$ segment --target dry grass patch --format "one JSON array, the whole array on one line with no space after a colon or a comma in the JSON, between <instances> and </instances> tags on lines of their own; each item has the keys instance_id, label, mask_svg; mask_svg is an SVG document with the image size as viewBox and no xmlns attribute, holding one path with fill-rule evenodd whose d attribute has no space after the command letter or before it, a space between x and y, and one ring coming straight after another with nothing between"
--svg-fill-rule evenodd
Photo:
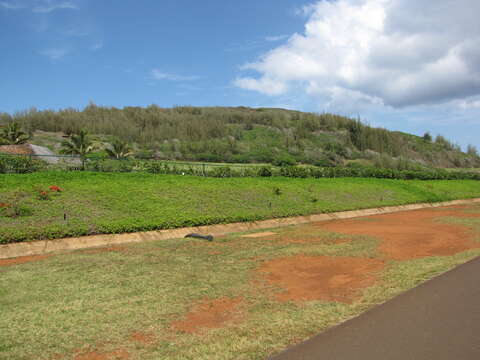
<instances>
[{"instance_id":1,"label":"dry grass patch","mask_svg":"<svg viewBox=\"0 0 480 360\"><path fill-rule=\"evenodd\" d=\"M249 360L264 359L288 346L303 340L337 323L348 319L428 279L480 255L480 248L473 248L450 255L417 257L406 261L391 259L378 249L383 241L363 234L339 234L311 224L300 226L266 230L277 234L258 238L245 238L240 234L229 235L210 242L192 239L178 239L127 245L120 251L79 251L58 255L27 263L0 267L0 359L28 360L37 359L87 360L91 359L166 360ZM436 211L435 224L455 227L461 243L463 235L471 240L480 235L480 218L444 217L448 212ZM381 222L359 221L373 229ZM452 209L448 211L466 213L466 209ZM401 229L402 221L397 217L397 229ZM463 222L443 224L436 221ZM411 246L423 247L420 242Z\"/></svg>"}]
</instances>

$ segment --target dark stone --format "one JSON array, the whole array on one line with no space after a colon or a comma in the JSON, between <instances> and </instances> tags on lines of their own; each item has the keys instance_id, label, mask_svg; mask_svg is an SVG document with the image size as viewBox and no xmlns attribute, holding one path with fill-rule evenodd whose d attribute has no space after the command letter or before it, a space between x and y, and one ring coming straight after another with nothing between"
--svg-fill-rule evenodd
<instances>
[{"instance_id":1,"label":"dark stone","mask_svg":"<svg viewBox=\"0 0 480 360\"><path fill-rule=\"evenodd\" d=\"M211 241L213 241L214 237L211 235L203 235L195 233L190 233L185 236L185 238L194 238L206 240Z\"/></svg>"}]
</instances>

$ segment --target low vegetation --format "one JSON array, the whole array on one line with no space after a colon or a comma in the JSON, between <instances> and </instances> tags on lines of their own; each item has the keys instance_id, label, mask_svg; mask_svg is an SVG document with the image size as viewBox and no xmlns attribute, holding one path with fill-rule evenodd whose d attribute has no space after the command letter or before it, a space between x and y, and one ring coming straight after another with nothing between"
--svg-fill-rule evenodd
<instances>
[{"instance_id":1,"label":"low vegetation","mask_svg":"<svg viewBox=\"0 0 480 360\"><path fill-rule=\"evenodd\" d=\"M432 202L456 199L480 197L479 181L467 180L431 181L352 178L336 178L328 179L273 177L241 178L219 178L141 173L44 172L31 174L16 174L0 175L0 203L4 204L0 211L0 243L4 243L103 233L119 233L262 219L421 202ZM39 199L39 189L48 190L52 185L63 190L44 199ZM22 213L12 216L8 216L11 207L22 209ZM17 197L20 192L26 196Z\"/></svg>"},{"instance_id":2,"label":"low vegetation","mask_svg":"<svg viewBox=\"0 0 480 360\"><path fill-rule=\"evenodd\" d=\"M293 178L328 178L349 177L398 179L403 180L411 179L426 180L480 180L480 173L474 169L437 169L429 168L407 169L397 169L367 166L356 163L352 163L344 167L320 167L304 165L292 166L273 166L266 164L229 164L188 162L126 159L126 148L117 147L117 149L105 149L113 154L110 159L90 157L86 153L82 155L79 150L65 149L68 152L77 154L81 158L79 162L69 158L54 164L48 164L37 158L28 155L24 156L10 155L0 155L0 174L22 174L40 171L72 171L85 170L110 173L146 172L156 174L191 175L206 177L262 177L281 176ZM69 147L77 146L68 141Z\"/></svg>"},{"instance_id":3,"label":"low vegetation","mask_svg":"<svg viewBox=\"0 0 480 360\"><path fill-rule=\"evenodd\" d=\"M0 358L22 360L33 359L61 359L76 360L89 359L248 360L264 359L333 325L346 320L480 254L480 249L459 252L450 256L430 256L399 261L391 259L379 250L382 239L362 235L350 236L325 231L317 226L268 229L274 236L245 238L235 234L210 242L192 239L175 239L102 249L92 249L51 256L0 262ZM324 273L350 287L350 277L336 271L337 260L345 256L385 266L376 274L376 281L356 295L353 302L335 301L335 293L327 293L333 300L284 301L281 297L287 289L266 280L269 274L261 271L267 264L287 263L309 273L299 278L298 282L320 280L322 287L329 286L313 264L294 262L298 258L327 257L332 268ZM72 179L58 199L43 203L51 204L79 193L79 183L74 188ZM355 197L360 186L367 190L367 184L349 184L349 193L340 191L338 199ZM292 189L279 182L282 194L276 197L293 196ZM480 219L471 218L469 226L476 223L472 235L478 238ZM398 189L410 187L401 183L390 188L393 196L399 196ZM148 181L144 188L138 184L136 191L150 190ZM348 185L341 182L334 185L346 190ZM373 184L367 197L375 198ZM217 309L224 301L232 307ZM220 205L225 211L225 202L229 203L228 195ZM379 191L384 194L388 187L379 186ZM99 189L92 187L83 195ZM99 206L91 209L98 215ZM163 181L175 181L170 176ZM137 200L131 206L139 206Z\"/></svg>"},{"instance_id":4,"label":"low vegetation","mask_svg":"<svg viewBox=\"0 0 480 360\"><path fill-rule=\"evenodd\" d=\"M269 163L277 166L294 165L298 163L322 166L338 166L353 162L363 163L380 167L404 170L422 167L476 167L480 165L480 159L474 146L469 146L467 153L463 153L460 148L442 136L432 137L429 133L422 137L368 126L356 119L330 114L317 114L277 109L239 107L235 108L217 107L178 107L167 109L153 105L146 108L136 107L126 107L122 109L102 107L92 103L82 110L72 109L39 111L32 109L14 114L0 114L0 125L15 122L21 125L28 133L33 135L32 144L51 146L52 150L59 151L63 135L77 134L82 130L89 131L93 140L112 150L111 144L121 141L132 145L132 155L138 158L154 158L166 160L242 163ZM97 155L107 156L106 151L102 150Z\"/></svg>"}]
</instances>

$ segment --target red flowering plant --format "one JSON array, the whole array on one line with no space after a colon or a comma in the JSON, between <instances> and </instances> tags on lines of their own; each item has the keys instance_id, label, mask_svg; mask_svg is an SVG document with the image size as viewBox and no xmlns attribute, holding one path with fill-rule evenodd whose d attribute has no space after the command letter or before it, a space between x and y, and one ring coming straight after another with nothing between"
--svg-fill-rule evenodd
<instances>
[{"instance_id":1,"label":"red flowering plant","mask_svg":"<svg viewBox=\"0 0 480 360\"><path fill-rule=\"evenodd\" d=\"M50 194L48 190L38 190L38 198L41 200L49 200L51 199Z\"/></svg>"},{"instance_id":2,"label":"red flowering plant","mask_svg":"<svg viewBox=\"0 0 480 360\"><path fill-rule=\"evenodd\" d=\"M38 187L36 189L37 195L40 200L51 200L51 197L52 195L61 193L63 190L59 187L55 185L51 185L46 189Z\"/></svg>"}]
</instances>

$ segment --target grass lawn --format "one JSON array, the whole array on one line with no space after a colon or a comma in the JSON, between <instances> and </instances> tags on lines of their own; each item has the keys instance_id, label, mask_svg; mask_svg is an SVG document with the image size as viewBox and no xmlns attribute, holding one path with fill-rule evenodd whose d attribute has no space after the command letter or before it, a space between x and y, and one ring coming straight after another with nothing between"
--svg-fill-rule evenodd
<instances>
[{"instance_id":1,"label":"grass lawn","mask_svg":"<svg viewBox=\"0 0 480 360\"><path fill-rule=\"evenodd\" d=\"M68 359L80 360L97 359L193 359L197 360L262 359L343 320L350 318L424 281L480 254L480 248L474 248L448 256L430 256L398 261L380 251L381 238L364 235L349 235L327 231L320 225L308 224L299 226L267 230L274 233L264 237L245 237L235 234L208 242L192 239L181 239L137 244L102 250L93 249L34 259L39 261L0 267L0 359ZM357 259L383 266L375 274L376 280L370 283L360 282L363 287L352 296L344 289L347 301L331 301L320 298L298 301L279 298L286 290L268 280L268 273L260 270L272 262L296 256L312 259L322 256L331 260L346 258L348 264ZM450 212L444 218L440 210L434 223L426 224L434 231L436 226L457 226L460 234L467 229L469 239L477 245L480 232L479 205L471 205L465 210L454 210L477 217L456 217ZM334 189L333 184L342 184L357 199L356 206L362 204L355 188L370 189L370 199L380 196L374 190L375 182L344 180L334 182L307 182L300 196L308 196L307 186L315 186L319 189ZM88 188L106 189L95 182L95 176L89 175L92 183L76 178L59 184L65 187L64 202L71 197L66 194L75 191L77 200L82 199L80 194ZM215 181L208 179L203 182L193 178L177 180L186 190L186 184L193 184L204 191L214 184L231 184L240 180ZM409 188L406 184L385 182L384 192L390 186L392 199L408 199ZM266 194L273 184L279 184L285 192L285 198L291 201L295 187L281 178L263 182ZM146 177L145 186L151 189L179 178L172 177ZM216 298L225 311L215 313ZM366 218L364 223L375 225L378 219ZM238 190L240 195L251 180L244 180L246 184ZM210 197L221 201L220 192ZM420 191L427 183L415 184ZM329 196L346 197L346 192ZM337 202L336 206L346 206L347 202ZM208 320L217 325L209 327ZM103 209L97 203L95 209ZM127 176L123 180L133 180Z\"/></svg>"},{"instance_id":2,"label":"grass lawn","mask_svg":"<svg viewBox=\"0 0 480 360\"><path fill-rule=\"evenodd\" d=\"M118 233L261 219L412 203L441 201L466 198L480 197L480 182L466 180L430 181L345 178L331 179L297 179L277 177L269 178L206 178L190 176L162 175L138 173L40 172L26 175L0 175L0 204L17 204L23 211L24 216L12 217L6 216L6 208L0 208L0 243L14 242L102 233ZM46 200L39 199L39 191L52 185L59 186L64 191Z\"/></svg>"}]
</instances>

